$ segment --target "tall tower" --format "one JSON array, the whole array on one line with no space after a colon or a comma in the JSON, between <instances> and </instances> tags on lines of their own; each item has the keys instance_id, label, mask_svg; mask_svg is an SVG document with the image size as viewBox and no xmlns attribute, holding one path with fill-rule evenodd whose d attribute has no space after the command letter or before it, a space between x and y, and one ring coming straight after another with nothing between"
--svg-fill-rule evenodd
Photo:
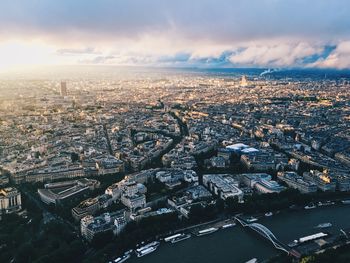
<instances>
[{"instance_id":1,"label":"tall tower","mask_svg":"<svg viewBox=\"0 0 350 263\"><path fill-rule=\"evenodd\" d=\"M65 81L61 81L60 91L60 95L63 96L67 96L67 86Z\"/></svg>"},{"instance_id":2,"label":"tall tower","mask_svg":"<svg viewBox=\"0 0 350 263\"><path fill-rule=\"evenodd\" d=\"M248 84L247 79L245 75L243 75L241 79L240 84L241 87L245 87L249 85Z\"/></svg>"}]
</instances>

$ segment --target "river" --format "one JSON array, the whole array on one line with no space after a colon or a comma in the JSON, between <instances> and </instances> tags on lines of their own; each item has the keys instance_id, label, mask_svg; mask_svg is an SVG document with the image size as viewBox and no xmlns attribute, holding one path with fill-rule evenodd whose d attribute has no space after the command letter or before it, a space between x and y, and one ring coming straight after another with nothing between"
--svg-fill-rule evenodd
<instances>
[{"instance_id":1,"label":"river","mask_svg":"<svg viewBox=\"0 0 350 263\"><path fill-rule=\"evenodd\" d=\"M238 224L234 227L220 230L210 235L199 237L193 237L184 241L174 244L162 243L156 251L150 254L140 258L134 256L127 262L136 263L218 263L225 262L236 263L241 263L255 257L260 261L281 253L273 247L273 245L251 230L245 229ZM321 223L331 222L334 225L326 231L339 235L340 228L350 228L350 205L335 205L326 207L319 207L315 209L295 211L286 211L278 214L271 217L261 218L258 222L269 228L275 235L278 239L286 244L299 237L321 232L321 229L315 229L315 226Z\"/></svg>"}]
</instances>

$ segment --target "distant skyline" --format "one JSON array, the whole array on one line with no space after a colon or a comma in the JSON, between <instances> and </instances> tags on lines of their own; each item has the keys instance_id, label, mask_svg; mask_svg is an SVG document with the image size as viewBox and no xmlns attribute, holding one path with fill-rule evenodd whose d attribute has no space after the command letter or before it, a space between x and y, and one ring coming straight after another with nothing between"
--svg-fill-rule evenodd
<instances>
[{"instance_id":1,"label":"distant skyline","mask_svg":"<svg viewBox=\"0 0 350 263\"><path fill-rule=\"evenodd\" d=\"M303 67L350 69L350 1L346 0L213 0L179 0L175 1L159 0L59 0L1 0L0 5L0 70L5 70L19 66L48 65L83 65L87 64L100 65L153 66L176 67Z\"/></svg>"}]
</instances>

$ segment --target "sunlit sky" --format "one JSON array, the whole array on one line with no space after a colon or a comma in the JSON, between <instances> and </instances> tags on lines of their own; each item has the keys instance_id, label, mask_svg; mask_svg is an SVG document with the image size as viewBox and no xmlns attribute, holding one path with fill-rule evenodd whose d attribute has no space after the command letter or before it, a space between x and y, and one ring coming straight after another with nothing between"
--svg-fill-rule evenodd
<instances>
[{"instance_id":1,"label":"sunlit sky","mask_svg":"<svg viewBox=\"0 0 350 263\"><path fill-rule=\"evenodd\" d=\"M34 65L77 65L81 64L198 67L295 67L350 68L350 0L186 0L29 0L0 0L0 70L25 66L30 67Z\"/></svg>"}]
</instances>

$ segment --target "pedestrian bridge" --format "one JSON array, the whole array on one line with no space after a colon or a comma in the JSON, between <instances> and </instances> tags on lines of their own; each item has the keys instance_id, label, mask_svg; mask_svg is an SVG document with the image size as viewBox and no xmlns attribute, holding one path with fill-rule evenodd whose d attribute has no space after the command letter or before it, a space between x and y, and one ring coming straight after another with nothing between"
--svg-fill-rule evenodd
<instances>
[{"instance_id":1,"label":"pedestrian bridge","mask_svg":"<svg viewBox=\"0 0 350 263\"><path fill-rule=\"evenodd\" d=\"M238 222L244 227L248 227L268 240L273 244L276 249L286 252L288 254L298 258L301 256L300 253L286 245L280 241L278 239L267 227L261 224L257 223L249 223L244 219L236 215L235 220Z\"/></svg>"}]
</instances>

